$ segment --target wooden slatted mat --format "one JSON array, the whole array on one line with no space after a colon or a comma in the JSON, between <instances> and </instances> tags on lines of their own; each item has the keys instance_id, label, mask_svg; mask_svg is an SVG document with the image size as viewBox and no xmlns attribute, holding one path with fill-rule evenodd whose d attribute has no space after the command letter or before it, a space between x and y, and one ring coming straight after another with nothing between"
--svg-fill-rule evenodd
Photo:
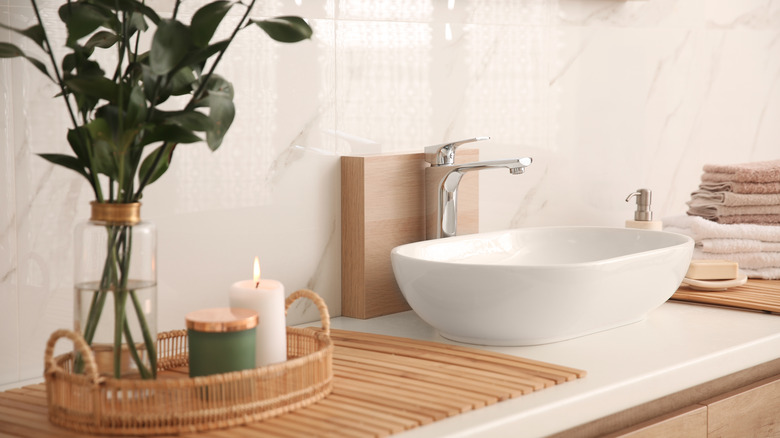
<instances>
[{"instance_id":1,"label":"wooden slatted mat","mask_svg":"<svg viewBox=\"0 0 780 438\"><path fill-rule=\"evenodd\" d=\"M338 330L332 330L332 337L336 346L334 353L334 389L331 395L315 404L275 418L235 428L181 436L204 437L241 437L245 436L294 437L330 436L337 437L366 437L391 435L455 415L583 377L586 371L472 348L386 336ZM39 436L72 437L79 435L50 424L47 419L46 392L43 383L0 393L0 436ZM186 377L186 369L168 373L167 378Z\"/></svg>"},{"instance_id":2,"label":"wooden slatted mat","mask_svg":"<svg viewBox=\"0 0 780 438\"><path fill-rule=\"evenodd\" d=\"M732 288L725 291L716 291L710 292L698 291L686 286L681 286L671 298L676 300L754 310L769 312L780 314L780 281L774 280L757 280L751 279L744 285Z\"/></svg>"}]
</instances>

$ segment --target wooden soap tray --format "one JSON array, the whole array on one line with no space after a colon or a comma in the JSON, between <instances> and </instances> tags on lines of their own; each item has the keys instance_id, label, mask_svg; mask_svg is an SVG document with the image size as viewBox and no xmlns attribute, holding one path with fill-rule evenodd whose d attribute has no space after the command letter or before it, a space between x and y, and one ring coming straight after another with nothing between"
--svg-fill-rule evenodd
<instances>
[{"instance_id":1,"label":"wooden soap tray","mask_svg":"<svg viewBox=\"0 0 780 438\"><path fill-rule=\"evenodd\" d=\"M780 314L780 280L766 280L750 279L745 285L739 286L722 291L714 291L710 292L698 291L686 286L681 286L671 298L675 300L697 303L723 306L741 309L761 311Z\"/></svg>"}]
</instances>

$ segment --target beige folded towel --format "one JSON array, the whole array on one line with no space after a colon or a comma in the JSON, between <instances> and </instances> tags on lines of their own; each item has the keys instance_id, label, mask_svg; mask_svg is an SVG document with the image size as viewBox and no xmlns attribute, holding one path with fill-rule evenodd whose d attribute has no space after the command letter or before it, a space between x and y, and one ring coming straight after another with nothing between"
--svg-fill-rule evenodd
<instances>
[{"instance_id":1,"label":"beige folded towel","mask_svg":"<svg viewBox=\"0 0 780 438\"><path fill-rule=\"evenodd\" d=\"M704 173L701 179L702 181L723 182L746 182L757 183L780 182L780 160L771 160L773 161L752 162L733 165L716 165L708 164L703 166Z\"/></svg>"},{"instance_id":2,"label":"beige folded towel","mask_svg":"<svg viewBox=\"0 0 780 438\"><path fill-rule=\"evenodd\" d=\"M715 192L720 191L747 194L767 194L780 193L780 182L758 183L728 182L703 182L699 185L700 189Z\"/></svg>"}]
</instances>

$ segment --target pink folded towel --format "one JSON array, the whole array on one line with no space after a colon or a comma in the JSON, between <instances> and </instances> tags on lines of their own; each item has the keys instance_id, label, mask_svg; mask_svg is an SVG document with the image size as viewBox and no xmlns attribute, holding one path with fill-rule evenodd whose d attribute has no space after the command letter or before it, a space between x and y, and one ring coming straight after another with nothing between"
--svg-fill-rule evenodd
<instances>
[{"instance_id":1,"label":"pink folded towel","mask_svg":"<svg viewBox=\"0 0 780 438\"><path fill-rule=\"evenodd\" d=\"M780 182L758 183L732 182L703 182L699 185L700 189L716 192L720 191L747 194L771 194L780 193Z\"/></svg>"},{"instance_id":2,"label":"pink folded towel","mask_svg":"<svg viewBox=\"0 0 780 438\"><path fill-rule=\"evenodd\" d=\"M687 205L702 207L702 206L719 205L734 207L737 206L753 206L780 205L780 193L753 194L735 193L728 191L712 191L700 189L691 193L691 200Z\"/></svg>"},{"instance_id":3,"label":"pink folded towel","mask_svg":"<svg viewBox=\"0 0 780 438\"><path fill-rule=\"evenodd\" d=\"M768 216L780 216L780 204L774 205L759 205L731 206L712 204L703 204L690 201L686 204L690 205L687 214L691 215L704 217L706 219L718 221L726 217L733 216L755 216L759 217Z\"/></svg>"},{"instance_id":4,"label":"pink folded towel","mask_svg":"<svg viewBox=\"0 0 780 438\"><path fill-rule=\"evenodd\" d=\"M744 182L757 183L780 182L780 160L745 163L733 165L713 165L709 164L703 166L704 173L701 178L703 182L707 181L716 182Z\"/></svg>"},{"instance_id":5,"label":"pink folded towel","mask_svg":"<svg viewBox=\"0 0 780 438\"><path fill-rule=\"evenodd\" d=\"M780 215L776 214L746 214L742 215L720 216L713 221L723 224L750 224L776 226L780 225Z\"/></svg>"}]
</instances>

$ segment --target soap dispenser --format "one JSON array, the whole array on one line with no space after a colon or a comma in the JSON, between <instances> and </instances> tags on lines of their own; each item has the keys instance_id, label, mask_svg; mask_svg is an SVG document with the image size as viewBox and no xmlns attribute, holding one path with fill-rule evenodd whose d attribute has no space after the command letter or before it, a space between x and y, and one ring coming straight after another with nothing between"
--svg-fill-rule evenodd
<instances>
[{"instance_id":1,"label":"soap dispenser","mask_svg":"<svg viewBox=\"0 0 780 438\"><path fill-rule=\"evenodd\" d=\"M634 213L634 220L626 220L626 227L630 228L662 231L662 222L653 220L653 214L651 209L652 193L650 189L641 188L637 190L629 195L628 196L625 201L629 202L632 197L636 197L636 210Z\"/></svg>"}]
</instances>

